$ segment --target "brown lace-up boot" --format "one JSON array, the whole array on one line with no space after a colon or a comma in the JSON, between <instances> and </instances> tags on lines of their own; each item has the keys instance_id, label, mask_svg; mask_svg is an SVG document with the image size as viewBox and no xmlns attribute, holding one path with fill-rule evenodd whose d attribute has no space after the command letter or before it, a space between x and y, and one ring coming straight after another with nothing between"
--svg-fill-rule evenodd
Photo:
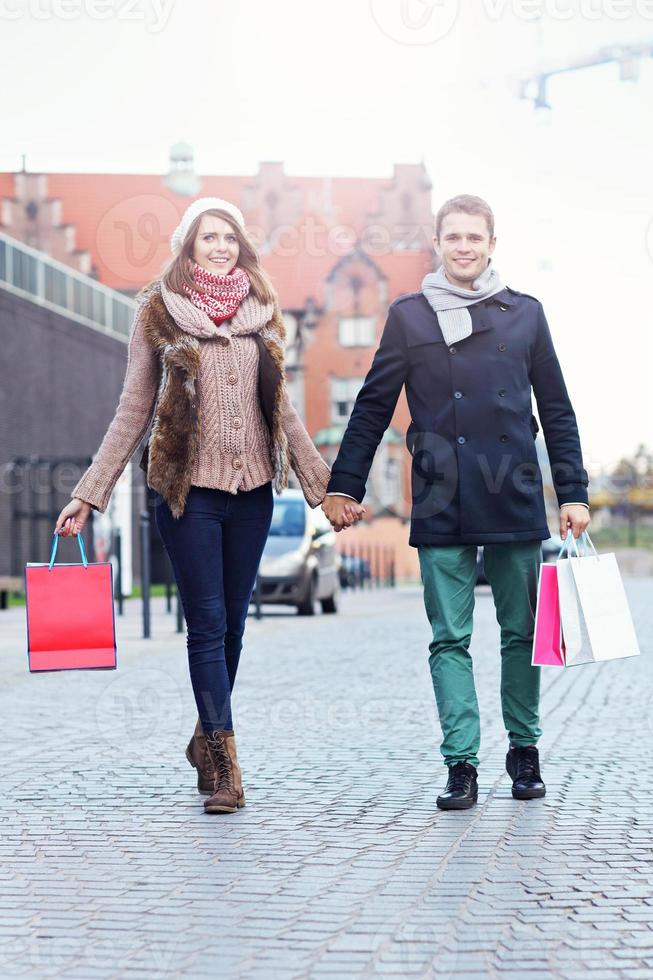
<instances>
[{"instance_id":1,"label":"brown lace-up boot","mask_svg":"<svg viewBox=\"0 0 653 980\"><path fill-rule=\"evenodd\" d=\"M197 788L200 793L209 794L213 793L215 780L215 768L213 764L207 747L206 740L201 724L198 718L194 733L186 749L186 756L189 762L197 771Z\"/></svg>"},{"instance_id":2,"label":"brown lace-up boot","mask_svg":"<svg viewBox=\"0 0 653 980\"><path fill-rule=\"evenodd\" d=\"M209 754L215 767L215 779L213 795L205 801L204 807L207 813L231 813L246 805L242 783L242 776L236 753L235 735L233 731L216 730L206 736L206 742Z\"/></svg>"}]
</instances>

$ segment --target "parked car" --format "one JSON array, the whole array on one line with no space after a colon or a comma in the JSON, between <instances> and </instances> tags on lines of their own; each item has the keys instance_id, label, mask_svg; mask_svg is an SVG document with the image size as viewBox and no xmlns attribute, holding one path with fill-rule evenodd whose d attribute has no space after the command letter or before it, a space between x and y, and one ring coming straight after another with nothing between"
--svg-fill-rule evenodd
<instances>
[{"instance_id":1,"label":"parked car","mask_svg":"<svg viewBox=\"0 0 653 980\"><path fill-rule=\"evenodd\" d=\"M556 561L561 548L562 548L563 542L560 536L555 533L552 537L542 542L543 562L548 563ZM561 557L566 557L566 551Z\"/></svg>"},{"instance_id":2,"label":"parked car","mask_svg":"<svg viewBox=\"0 0 653 980\"><path fill-rule=\"evenodd\" d=\"M371 577L371 571L370 564L368 560L356 555L342 554L339 572L340 584L342 588L351 588L365 584Z\"/></svg>"},{"instance_id":3,"label":"parked car","mask_svg":"<svg viewBox=\"0 0 653 980\"><path fill-rule=\"evenodd\" d=\"M311 509L299 490L289 489L280 496L275 496L272 523L259 568L259 585L262 603L294 605L300 615L313 615L318 600L324 613L337 613L339 589L339 568L340 560L335 547L336 535L321 508Z\"/></svg>"}]
</instances>

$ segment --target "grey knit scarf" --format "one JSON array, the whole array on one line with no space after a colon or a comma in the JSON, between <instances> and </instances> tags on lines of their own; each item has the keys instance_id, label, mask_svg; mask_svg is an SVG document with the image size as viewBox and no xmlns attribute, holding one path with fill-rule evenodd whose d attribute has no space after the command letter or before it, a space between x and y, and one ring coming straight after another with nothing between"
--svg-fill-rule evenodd
<instances>
[{"instance_id":1,"label":"grey knit scarf","mask_svg":"<svg viewBox=\"0 0 653 980\"><path fill-rule=\"evenodd\" d=\"M504 287L497 272L491 265L491 260L486 269L474 280L472 289L467 289L453 285L446 277L443 265L434 273L427 274L422 283L422 292L435 312L446 343L450 345L472 335L472 322L468 307L501 291Z\"/></svg>"}]
</instances>

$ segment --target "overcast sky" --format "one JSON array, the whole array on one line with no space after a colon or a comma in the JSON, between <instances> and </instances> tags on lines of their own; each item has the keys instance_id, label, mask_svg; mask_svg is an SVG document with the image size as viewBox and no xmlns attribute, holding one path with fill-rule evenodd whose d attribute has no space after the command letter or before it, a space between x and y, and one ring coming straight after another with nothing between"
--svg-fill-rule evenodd
<instances>
[{"instance_id":1,"label":"overcast sky","mask_svg":"<svg viewBox=\"0 0 653 980\"><path fill-rule=\"evenodd\" d=\"M608 464L645 442L653 449L651 284L653 279L653 59L641 60L638 81L620 81L618 66L610 64L556 77L547 85L551 110L537 111L518 95L518 83L539 69L574 64L614 44L653 44L653 0L464 0L312 0L211 0L0 0L0 27L3 36L0 170L19 170L22 152L31 171L164 173L170 145L181 138L193 146L199 173L254 173L260 160L284 160L288 174L390 175L393 162L425 161L434 183L434 207L453 193L474 192L488 198L496 213L498 243L494 262L506 283L543 300L576 409L587 462L591 467Z\"/></svg>"}]
</instances>

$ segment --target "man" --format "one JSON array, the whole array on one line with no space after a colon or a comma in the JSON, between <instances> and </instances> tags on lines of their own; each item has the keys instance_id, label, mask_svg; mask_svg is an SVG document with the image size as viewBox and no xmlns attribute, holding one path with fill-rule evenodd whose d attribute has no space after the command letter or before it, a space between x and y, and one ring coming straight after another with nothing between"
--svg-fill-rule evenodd
<instances>
[{"instance_id":1,"label":"man","mask_svg":"<svg viewBox=\"0 0 653 980\"><path fill-rule=\"evenodd\" d=\"M501 630L501 694L503 718L510 739L506 760L515 799L531 799L545 796L538 756L540 668L530 666L542 539L549 538L535 439L539 426L532 413L531 388L535 394L560 510L560 535L578 537L589 523L588 494L577 424L541 304L534 298L504 286L490 260L496 244L493 212L483 199L465 194L447 201L437 213L433 243L442 265L425 277L421 291L402 296L391 305L380 344L354 407L332 473L323 508L336 530L359 520L369 468L404 384L412 418L406 440L412 455L412 506L410 544L418 548L426 610L433 630L429 661L443 737L441 749L450 776L436 804L443 809L466 809L476 804L480 725L470 649L478 545L484 545L484 563Z\"/></svg>"}]
</instances>

